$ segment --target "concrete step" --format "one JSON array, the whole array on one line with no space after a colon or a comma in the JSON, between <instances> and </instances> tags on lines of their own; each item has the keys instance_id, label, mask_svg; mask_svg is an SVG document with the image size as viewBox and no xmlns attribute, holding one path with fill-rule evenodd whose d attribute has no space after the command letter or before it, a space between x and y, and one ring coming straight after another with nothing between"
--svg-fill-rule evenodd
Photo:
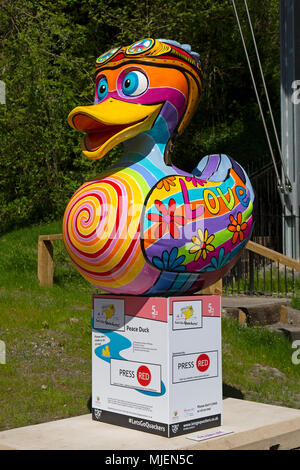
<instances>
[{"instance_id":1,"label":"concrete step","mask_svg":"<svg viewBox=\"0 0 300 470\"><path fill-rule=\"evenodd\" d=\"M296 327L290 331L296 331L296 328L300 329L300 311L292 308L290 305L290 300L286 298L280 298L265 296L247 296L240 295L236 296L222 297L222 313L224 317L232 317L243 323L253 325L271 325L281 323L286 325Z\"/></svg>"},{"instance_id":2,"label":"concrete step","mask_svg":"<svg viewBox=\"0 0 300 470\"><path fill-rule=\"evenodd\" d=\"M222 426L207 430L208 435L217 430L232 431L229 434L198 442L187 438L189 436L203 433L203 431L169 439L139 431L93 421L91 415L86 415L29 426L0 432L0 449L29 450L123 450L167 450L171 452L178 450L228 450L237 449L244 450L295 449L300 447L300 410L229 398L224 398L223 403L223 421Z\"/></svg>"},{"instance_id":3,"label":"concrete step","mask_svg":"<svg viewBox=\"0 0 300 470\"><path fill-rule=\"evenodd\" d=\"M296 340L300 340L300 327L297 325L292 325L280 322L271 325L267 325L267 328L271 331L276 331L286 337L291 343L295 341Z\"/></svg>"}]
</instances>

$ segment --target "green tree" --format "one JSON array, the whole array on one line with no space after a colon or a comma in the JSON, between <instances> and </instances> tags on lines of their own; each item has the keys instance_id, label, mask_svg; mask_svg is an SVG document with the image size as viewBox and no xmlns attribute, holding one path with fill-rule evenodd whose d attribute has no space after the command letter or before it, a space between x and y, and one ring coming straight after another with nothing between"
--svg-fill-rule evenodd
<instances>
[{"instance_id":1,"label":"green tree","mask_svg":"<svg viewBox=\"0 0 300 470\"><path fill-rule=\"evenodd\" d=\"M0 64L1 76L7 87L7 104L0 107L1 139L0 172L0 232L21 224L30 223L62 216L65 206L72 193L85 181L96 176L120 154L121 149L115 148L102 160L90 163L81 153L78 134L67 125L67 116L74 106L92 103L94 91L94 62L96 57L113 46L129 44L143 37L166 38L189 44L200 54L203 68L204 94L198 110L190 126L175 146L174 163L191 170L205 154L221 152L230 154L244 165L252 162L256 166L269 157L268 150L239 34L230 0L197 0L191 1L133 0L121 1L107 0L40 0L2 0L0 16L1 46ZM265 0L263 11L259 0L248 0L266 77L276 116L279 122L279 10L278 1ZM253 64L255 59L246 17L243 12L242 21ZM243 2L238 2L240 12Z\"/></svg>"}]
</instances>

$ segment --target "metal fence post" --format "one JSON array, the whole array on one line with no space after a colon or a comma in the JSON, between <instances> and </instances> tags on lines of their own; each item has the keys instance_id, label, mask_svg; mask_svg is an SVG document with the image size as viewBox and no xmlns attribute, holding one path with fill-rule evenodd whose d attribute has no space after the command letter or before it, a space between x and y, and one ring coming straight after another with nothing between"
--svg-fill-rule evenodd
<instances>
[{"instance_id":1,"label":"metal fence post","mask_svg":"<svg viewBox=\"0 0 300 470\"><path fill-rule=\"evenodd\" d=\"M254 253L250 251L249 254L249 294L252 295L254 294Z\"/></svg>"}]
</instances>

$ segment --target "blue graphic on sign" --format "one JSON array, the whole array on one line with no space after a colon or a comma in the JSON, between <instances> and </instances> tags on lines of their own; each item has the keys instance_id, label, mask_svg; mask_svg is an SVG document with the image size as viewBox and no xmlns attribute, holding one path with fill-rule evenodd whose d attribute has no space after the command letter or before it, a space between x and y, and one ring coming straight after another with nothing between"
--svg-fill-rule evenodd
<instances>
[{"instance_id":1,"label":"blue graphic on sign","mask_svg":"<svg viewBox=\"0 0 300 470\"><path fill-rule=\"evenodd\" d=\"M94 329L103 334L109 338L109 342L95 348L95 352L96 356L108 363L113 359L128 360L120 355L120 352L126 349L129 349L132 345L131 341L119 334L113 331L102 330L100 329ZM142 390L134 389L137 391L146 395L151 396L161 396L165 394L166 390L165 384L161 380L161 392L159 393Z\"/></svg>"}]
</instances>

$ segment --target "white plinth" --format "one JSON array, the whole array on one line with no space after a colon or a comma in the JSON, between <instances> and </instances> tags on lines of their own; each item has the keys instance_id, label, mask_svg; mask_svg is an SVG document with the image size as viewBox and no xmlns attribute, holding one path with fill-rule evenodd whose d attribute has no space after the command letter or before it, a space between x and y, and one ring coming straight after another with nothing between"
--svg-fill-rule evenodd
<instances>
[{"instance_id":1,"label":"white plinth","mask_svg":"<svg viewBox=\"0 0 300 470\"><path fill-rule=\"evenodd\" d=\"M0 449L31 450L151 450L159 451L166 450L171 452L177 450L200 450L263 449L268 449L272 446L279 446L279 449L292 449L300 446L300 410L293 409L228 398L223 400L223 426L213 429L226 429L234 432L227 435L200 442L196 442L187 438L189 434L171 438L163 437L143 432L94 421L90 414L46 423L3 431L0 434Z\"/></svg>"}]
</instances>

